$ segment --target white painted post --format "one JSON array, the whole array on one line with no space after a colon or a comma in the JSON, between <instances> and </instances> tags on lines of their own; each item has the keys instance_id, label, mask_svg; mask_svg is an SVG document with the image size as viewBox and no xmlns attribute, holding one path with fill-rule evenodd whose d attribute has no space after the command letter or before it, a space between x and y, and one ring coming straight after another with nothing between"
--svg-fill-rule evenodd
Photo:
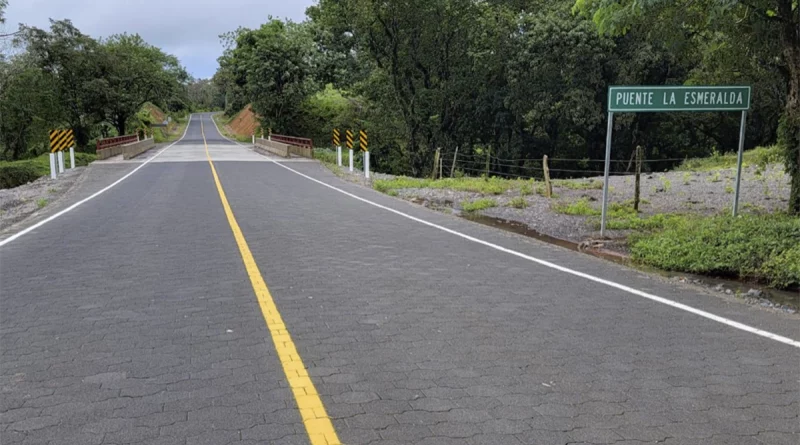
<instances>
[{"instance_id":1,"label":"white painted post","mask_svg":"<svg viewBox=\"0 0 800 445\"><path fill-rule=\"evenodd\" d=\"M613 124L613 112L609 111L608 116L605 159L604 176L604 184L602 198L601 227L600 236L605 237L605 231L607 215L607 208L609 196L609 182L610 168L611 148Z\"/></svg>"},{"instance_id":2,"label":"white painted post","mask_svg":"<svg viewBox=\"0 0 800 445\"><path fill-rule=\"evenodd\" d=\"M51 179L56 179L57 176L56 163L55 153L51 152L49 157L50 159L50 163Z\"/></svg>"},{"instance_id":3,"label":"white painted post","mask_svg":"<svg viewBox=\"0 0 800 445\"><path fill-rule=\"evenodd\" d=\"M354 159L353 149L350 149L349 152L349 171L352 172L353 172L354 168L354 162L353 157Z\"/></svg>"},{"instance_id":4,"label":"white painted post","mask_svg":"<svg viewBox=\"0 0 800 445\"><path fill-rule=\"evenodd\" d=\"M364 168L365 178L369 179L370 177L370 156L369 151L365 151L364 154Z\"/></svg>"},{"instance_id":5,"label":"white painted post","mask_svg":"<svg viewBox=\"0 0 800 445\"><path fill-rule=\"evenodd\" d=\"M137 130L137 142L140 142L140 140L141 142L139 133Z\"/></svg>"},{"instance_id":6,"label":"white painted post","mask_svg":"<svg viewBox=\"0 0 800 445\"><path fill-rule=\"evenodd\" d=\"M740 189L742 169L743 159L744 143L746 124L747 111L743 109L741 117L738 152L737 159L737 169L735 190L733 207L732 212L733 217L736 217L738 213L740 194Z\"/></svg>"},{"instance_id":7,"label":"white painted post","mask_svg":"<svg viewBox=\"0 0 800 445\"><path fill-rule=\"evenodd\" d=\"M59 150L61 151L58 151L58 168L59 174L64 173L65 168L64 167L64 159L63 150Z\"/></svg>"},{"instance_id":8,"label":"white painted post","mask_svg":"<svg viewBox=\"0 0 800 445\"><path fill-rule=\"evenodd\" d=\"M252 144L255 145L255 135L253 132L252 139Z\"/></svg>"},{"instance_id":9,"label":"white painted post","mask_svg":"<svg viewBox=\"0 0 800 445\"><path fill-rule=\"evenodd\" d=\"M337 163L340 168L342 165L342 150L341 146L337 146Z\"/></svg>"},{"instance_id":10,"label":"white painted post","mask_svg":"<svg viewBox=\"0 0 800 445\"><path fill-rule=\"evenodd\" d=\"M74 147L75 146L70 146L70 169L74 169L75 167Z\"/></svg>"}]
</instances>

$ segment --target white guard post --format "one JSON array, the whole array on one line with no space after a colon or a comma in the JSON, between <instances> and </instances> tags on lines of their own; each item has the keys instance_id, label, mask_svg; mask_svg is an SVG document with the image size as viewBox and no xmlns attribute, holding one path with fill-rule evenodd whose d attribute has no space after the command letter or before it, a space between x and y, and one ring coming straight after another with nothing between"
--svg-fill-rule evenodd
<instances>
[{"instance_id":1,"label":"white guard post","mask_svg":"<svg viewBox=\"0 0 800 445\"><path fill-rule=\"evenodd\" d=\"M75 167L74 147L75 146L70 146L70 169L74 169Z\"/></svg>"},{"instance_id":2,"label":"white guard post","mask_svg":"<svg viewBox=\"0 0 800 445\"><path fill-rule=\"evenodd\" d=\"M56 154L51 152L49 156L50 162L51 179L56 179L57 175L56 162Z\"/></svg>"},{"instance_id":3,"label":"white guard post","mask_svg":"<svg viewBox=\"0 0 800 445\"><path fill-rule=\"evenodd\" d=\"M252 139L252 144L255 145L255 135L253 132Z\"/></svg>"},{"instance_id":4,"label":"white guard post","mask_svg":"<svg viewBox=\"0 0 800 445\"><path fill-rule=\"evenodd\" d=\"M369 179L370 177L370 155L369 151L364 151L364 168L365 178Z\"/></svg>"},{"instance_id":5,"label":"white guard post","mask_svg":"<svg viewBox=\"0 0 800 445\"><path fill-rule=\"evenodd\" d=\"M352 172L354 171L354 158L353 149L349 149L349 171Z\"/></svg>"},{"instance_id":6,"label":"white guard post","mask_svg":"<svg viewBox=\"0 0 800 445\"><path fill-rule=\"evenodd\" d=\"M342 165L342 150L341 146L337 146L337 164L340 168Z\"/></svg>"},{"instance_id":7,"label":"white guard post","mask_svg":"<svg viewBox=\"0 0 800 445\"><path fill-rule=\"evenodd\" d=\"M63 150L59 150L58 153L58 170L59 174L64 173L64 157Z\"/></svg>"}]
</instances>

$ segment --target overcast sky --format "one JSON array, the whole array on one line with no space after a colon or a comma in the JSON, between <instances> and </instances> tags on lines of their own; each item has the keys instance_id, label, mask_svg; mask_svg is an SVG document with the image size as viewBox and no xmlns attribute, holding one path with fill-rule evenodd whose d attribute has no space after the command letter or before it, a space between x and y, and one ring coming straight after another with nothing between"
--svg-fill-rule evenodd
<instances>
[{"instance_id":1,"label":"overcast sky","mask_svg":"<svg viewBox=\"0 0 800 445\"><path fill-rule=\"evenodd\" d=\"M98 38L124 32L140 34L146 41L178 57L195 78L207 78L213 75L217 67L216 59L223 52L217 36L240 26L255 28L264 23L269 15L300 21L304 20L306 7L317 2L314 0L9 0L6 16L6 29L15 28L18 23L44 28L49 27L49 19L69 19L84 33Z\"/></svg>"}]
</instances>

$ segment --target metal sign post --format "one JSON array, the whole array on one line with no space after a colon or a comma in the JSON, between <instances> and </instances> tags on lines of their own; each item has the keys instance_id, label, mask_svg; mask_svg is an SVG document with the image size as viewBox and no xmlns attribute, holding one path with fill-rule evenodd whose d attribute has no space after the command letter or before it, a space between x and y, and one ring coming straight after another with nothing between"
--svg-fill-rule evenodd
<instances>
[{"instance_id":1,"label":"metal sign post","mask_svg":"<svg viewBox=\"0 0 800 445\"><path fill-rule=\"evenodd\" d=\"M737 168L737 180L732 213L737 216L744 143L746 116L751 100L751 86L610 86L608 97L608 118L602 211L601 216L601 237L605 236L609 195L609 184L613 121L614 112L658 112L681 111L699 112L706 111L742 111Z\"/></svg>"}]
</instances>

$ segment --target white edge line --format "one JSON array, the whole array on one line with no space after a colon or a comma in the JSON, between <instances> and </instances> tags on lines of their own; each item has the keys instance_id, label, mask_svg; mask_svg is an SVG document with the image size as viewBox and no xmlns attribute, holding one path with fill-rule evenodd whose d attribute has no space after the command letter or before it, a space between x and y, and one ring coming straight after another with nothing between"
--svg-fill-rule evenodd
<instances>
[{"instance_id":1,"label":"white edge line","mask_svg":"<svg viewBox=\"0 0 800 445\"><path fill-rule=\"evenodd\" d=\"M465 239L520 258L569 274L611 287L681 310L724 324L734 328L768 338L800 349L800 341L796 340L763 330L698 309L691 306L641 291L628 286L565 267L515 251L427 221L358 196L295 170L281 163L268 158L272 162L296 174L333 190L365 203L422 224L429 226ZM217 127L218 133L230 141L242 146L247 147L224 136Z\"/></svg>"},{"instance_id":2,"label":"white edge line","mask_svg":"<svg viewBox=\"0 0 800 445\"><path fill-rule=\"evenodd\" d=\"M86 198L29 227L24 229L5 239L0 242L1 247L32 231L57 218L73 210L86 202L91 200L112 188L132 175L159 156L165 151L184 139L188 131L192 118L192 114L190 114L185 131L181 138L166 147L118 180Z\"/></svg>"}]
</instances>

